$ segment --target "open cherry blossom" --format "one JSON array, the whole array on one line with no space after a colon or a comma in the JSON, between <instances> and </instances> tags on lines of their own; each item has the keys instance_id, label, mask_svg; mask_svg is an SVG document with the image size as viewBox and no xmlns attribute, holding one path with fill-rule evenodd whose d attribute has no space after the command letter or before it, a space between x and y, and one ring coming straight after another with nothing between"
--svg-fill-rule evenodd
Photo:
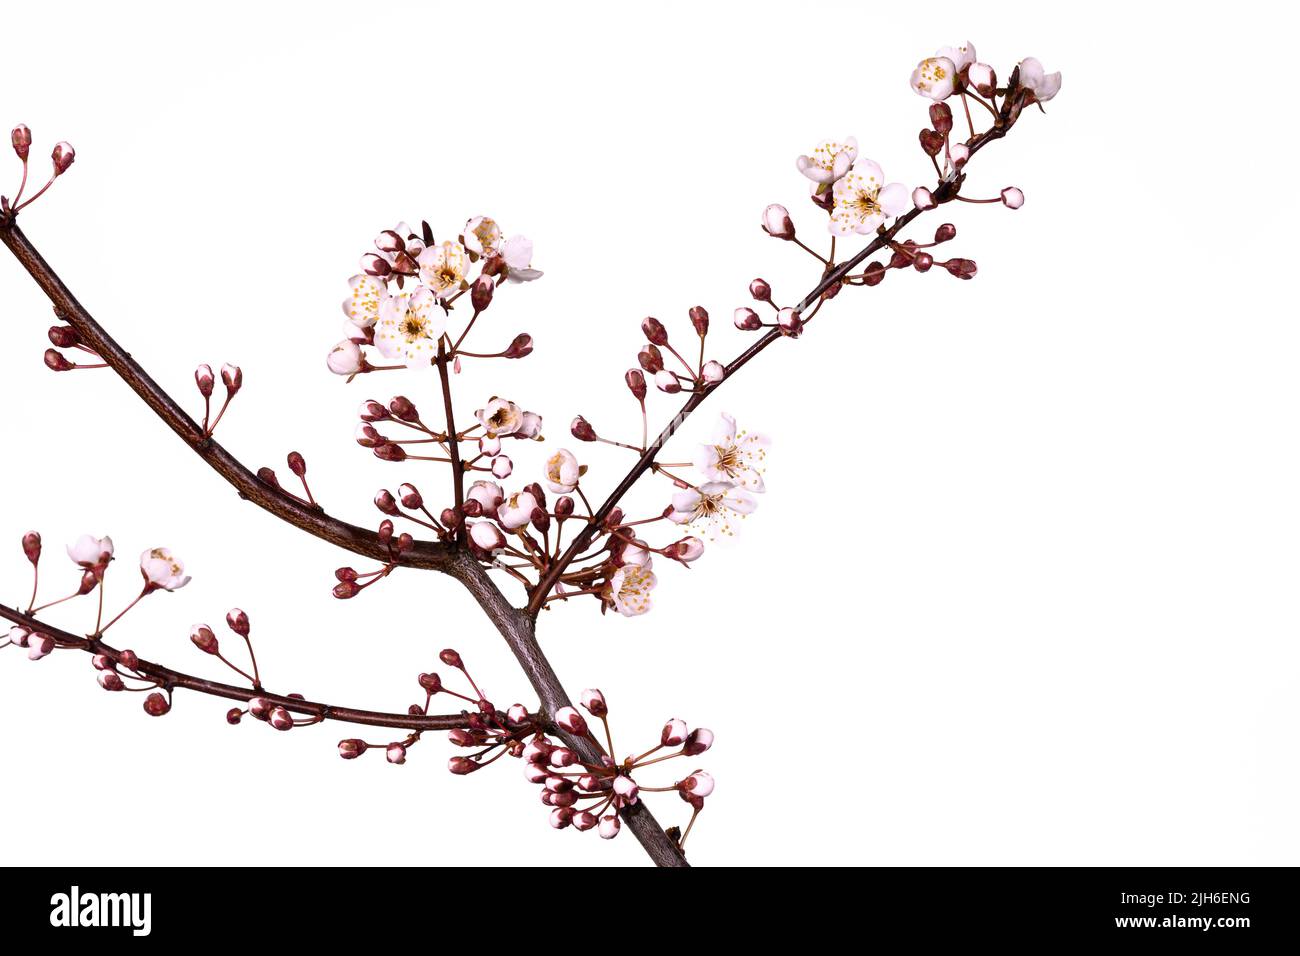
<instances>
[{"instance_id":1,"label":"open cherry blossom","mask_svg":"<svg viewBox=\"0 0 1300 956\"><path fill-rule=\"evenodd\" d=\"M704 526L715 539L719 535L732 536L736 533L733 522L737 516L742 517L751 513L757 508L757 502L748 491L731 482L715 481L705 483L698 488L684 489L675 493L672 498L672 511L668 516L674 523Z\"/></svg>"},{"instance_id":2,"label":"open cherry blossom","mask_svg":"<svg viewBox=\"0 0 1300 956\"><path fill-rule=\"evenodd\" d=\"M97 538L91 535L82 535L74 543L67 546L68 556L78 565L89 570L101 571L112 558L114 551L114 545L111 537L107 536Z\"/></svg>"},{"instance_id":3,"label":"open cherry blossom","mask_svg":"<svg viewBox=\"0 0 1300 956\"><path fill-rule=\"evenodd\" d=\"M349 321L362 328L368 328L375 325L380 317L380 304L388 295L382 283L372 276L359 274L352 277L348 283L353 292L343 303L343 310Z\"/></svg>"},{"instance_id":4,"label":"open cherry blossom","mask_svg":"<svg viewBox=\"0 0 1300 956\"><path fill-rule=\"evenodd\" d=\"M440 297L446 297L458 291L465 278L468 262L466 251L458 242L446 241L442 243L426 248L418 258L421 277L427 287Z\"/></svg>"},{"instance_id":5,"label":"open cherry blossom","mask_svg":"<svg viewBox=\"0 0 1300 956\"><path fill-rule=\"evenodd\" d=\"M628 564L623 566L610 578L603 595L610 606L624 616L630 617L640 615L649 611L652 607L651 592L657 583L656 575L651 571L649 560L644 564Z\"/></svg>"},{"instance_id":6,"label":"open cherry blossom","mask_svg":"<svg viewBox=\"0 0 1300 956\"><path fill-rule=\"evenodd\" d=\"M860 160L845 177L836 182L833 190L834 208L829 224L831 234L843 237L854 233L867 234L873 232L889 218L906 212L912 205L907 187L898 183L885 184L883 173L879 165L869 160Z\"/></svg>"},{"instance_id":7,"label":"open cherry blossom","mask_svg":"<svg viewBox=\"0 0 1300 956\"><path fill-rule=\"evenodd\" d=\"M144 552L140 555L140 570L146 582L146 590L159 589L169 591L177 590L190 582L191 578L184 574L184 564L166 548L155 548Z\"/></svg>"},{"instance_id":8,"label":"open cherry blossom","mask_svg":"<svg viewBox=\"0 0 1300 956\"><path fill-rule=\"evenodd\" d=\"M512 435L519 431L524 423L524 412L516 403L493 396L485 408L477 410L475 414L488 436L494 438Z\"/></svg>"},{"instance_id":9,"label":"open cherry blossom","mask_svg":"<svg viewBox=\"0 0 1300 956\"><path fill-rule=\"evenodd\" d=\"M381 317L375 330L375 343L381 354L388 358L399 358L412 368L427 367L436 353L436 345L446 326L446 316L437 305L436 297L427 287L419 287L412 294L388 296L381 305Z\"/></svg>"},{"instance_id":10,"label":"open cherry blossom","mask_svg":"<svg viewBox=\"0 0 1300 956\"><path fill-rule=\"evenodd\" d=\"M921 61L913 72L910 81L913 90L919 94L935 101L945 100L954 92L957 70L956 64L946 56L936 56Z\"/></svg>"},{"instance_id":11,"label":"open cherry blossom","mask_svg":"<svg viewBox=\"0 0 1300 956\"><path fill-rule=\"evenodd\" d=\"M577 485L580 475L580 466L573 453L565 449L558 449L546 462L546 478L548 487L554 492L562 494L573 491Z\"/></svg>"},{"instance_id":12,"label":"open cherry blossom","mask_svg":"<svg viewBox=\"0 0 1300 956\"><path fill-rule=\"evenodd\" d=\"M517 283L531 281L539 278L543 275L542 271L531 268L533 249L533 242L520 234L506 240L501 247L501 256L507 268L507 277L509 281Z\"/></svg>"},{"instance_id":13,"label":"open cherry blossom","mask_svg":"<svg viewBox=\"0 0 1300 956\"><path fill-rule=\"evenodd\" d=\"M1050 100L1059 92L1061 85L1061 73L1057 72L1049 74L1045 73L1043 65L1036 58L1030 57L1023 59L1019 65L1020 71L1019 81L1021 85L1032 92L1038 101L1043 102Z\"/></svg>"},{"instance_id":14,"label":"open cherry blossom","mask_svg":"<svg viewBox=\"0 0 1300 956\"><path fill-rule=\"evenodd\" d=\"M830 184L846 175L856 159L858 152L857 138L848 137L842 142L825 140L816 147L811 155L798 156L796 163L799 172L816 184Z\"/></svg>"},{"instance_id":15,"label":"open cherry blossom","mask_svg":"<svg viewBox=\"0 0 1300 956\"><path fill-rule=\"evenodd\" d=\"M766 491L762 474L766 465L766 455L770 442L766 436L745 430L737 431L736 418L724 412L715 430L712 443L699 445L693 464L711 481L732 482L751 491L761 493Z\"/></svg>"},{"instance_id":16,"label":"open cherry blossom","mask_svg":"<svg viewBox=\"0 0 1300 956\"><path fill-rule=\"evenodd\" d=\"M466 224L463 237L465 246L469 251L479 255L488 256L497 254L503 235L501 229L493 219L482 216L471 218Z\"/></svg>"},{"instance_id":17,"label":"open cherry blossom","mask_svg":"<svg viewBox=\"0 0 1300 956\"><path fill-rule=\"evenodd\" d=\"M960 74L962 70L976 62L977 58L975 46L968 40L965 44L958 46L945 46L936 51L936 58L946 58L952 62L956 73Z\"/></svg>"}]
</instances>

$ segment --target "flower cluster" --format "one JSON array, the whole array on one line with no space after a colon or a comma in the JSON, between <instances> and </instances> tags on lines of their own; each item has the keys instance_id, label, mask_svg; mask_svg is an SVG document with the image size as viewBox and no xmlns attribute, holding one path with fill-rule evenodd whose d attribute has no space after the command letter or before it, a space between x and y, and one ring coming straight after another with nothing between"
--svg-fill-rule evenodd
<instances>
[{"instance_id":1,"label":"flower cluster","mask_svg":"<svg viewBox=\"0 0 1300 956\"><path fill-rule=\"evenodd\" d=\"M576 750L540 732L522 750L525 777L530 783L542 786L541 801L551 808L550 823L555 829L598 830L602 838L613 839L622 830L618 810L637 804L645 793L675 793L693 808L686 830L676 842L681 849L706 798L715 790L713 776L697 768L666 786L648 786L636 780L646 768L678 757L693 758L711 748L715 736L706 728L689 729L684 721L675 718L666 721L656 744L639 753L616 759L605 697L599 689L587 689L580 695L583 708L601 722L604 731L602 740L592 733L586 718L574 707L563 707L554 715L557 726L569 735L590 741L600 758L585 762Z\"/></svg>"},{"instance_id":2,"label":"flower cluster","mask_svg":"<svg viewBox=\"0 0 1300 956\"><path fill-rule=\"evenodd\" d=\"M25 124L19 124L11 130L11 144L22 165L22 173L19 188L12 199L6 196L0 196L0 221L13 220L21 210L31 204L48 190L55 180L69 169L75 161L75 150L68 142L60 142L55 145L51 154L52 170L49 180L36 192L24 201L22 198L28 183L30 149L33 141L31 130Z\"/></svg>"},{"instance_id":3,"label":"flower cluster","mask_svg":"<svg viewBox=\"0 0 1300 956\"><path fill-rule=\"evenodd\" d=\"M487 308L501 282L530 282L543 274L531 266L533 243L522 235L505 238L495 220L477 216L466 223L462 236L437 243L426 221L418 234L404 222L379 234L375 241L376 251L362 257L361 272L349 280L350 293L343 303L344 336L327 355L327 366L337 374L349 376L380 369L400 367L427 368L440 351L456 352L464 333L454 342L446 335L452 305L469 291L475 317ZM372 364L367 348L399 365Z\"/></svg>"}]
</instances>

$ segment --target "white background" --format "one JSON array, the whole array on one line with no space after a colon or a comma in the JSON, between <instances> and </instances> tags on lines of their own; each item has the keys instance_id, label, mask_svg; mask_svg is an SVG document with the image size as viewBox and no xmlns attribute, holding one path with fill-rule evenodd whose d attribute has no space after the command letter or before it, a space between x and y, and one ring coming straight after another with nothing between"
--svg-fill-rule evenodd
<instances>
[{"instance_id":1,"label":"white background","mask_svg":"<svg viewBox=\"0 0 1300 956\"><path fill-rule=\"evenodd\" d=\"M672 714L716 730L717 747L701 761L720 781L689 846L696 864L1296 864L1299 846L1296 724L1300 714L1297 332L1288 284L1296 262L1282 99L1295 83L1279 5L1053 5L657 4L641 16L616 7L252 5L191 10L64 3L56 11L8 10L2 122L30 124L41 161L57 138L77 146L75 168L22 217L24 228L94 315L192 410L194 364L238 361L247 382L218 436L254 468L303 450L316 494L334 514L373 526L373 490L412 479L436 499L434 469L381 464L350 442L358 400L404 392L428 406L434 387L411 376L345 384L324 370L347 280L378 229L427 217L441 239L478 213L534 238L542 282L505 291L478 334L486 347L527 329L539 345L529 362L480 364L460 377L464 410L499 392L545 414L552 442L516 459L528 481L576 412L631 438L638 424L620 379L639 345L638 319L655 313L685 340L689 305L713 310L719 359L744 347L727 319L756 274L793 302L817 279L810 259L758 231L763 204L786 202L809 240L826 240L793 159L823 138L853 134L893 180L928 181L916 139L927 105L906 86L916 60L968 36L1003 76L1026 54L1065 74L1062 94L971 164L970 194L1022 186L1025 208L961 206L924 218L916 236L949 218L960 227L952 252L979 260L975 282L909 274L841 295L803 339L774 346L706 406L686 434L703 438L720 408L775 438L766 496L735 547L713 549L689 572L663 566L653 614L628 621L577 603L545 614L541 640L572 692L596 684L610 697L619 750L649 742ZM504 645L452 580L407 571L349 603L328 597L342 554L244 504L108 372L53 376L40 365L49 304L15 263L0 260L5 481L0 578L5 603L25 601L29 580L18 537L32 526L46 535L48 597L76 582L61 545L82 532L112 533L123 557L109 577L111 606L134 593L136 552L170 545L195 576L184 592L151 597L110 634L146 657L221 677L187 641L188 625L246 607L269 686L343 704L403 710L441 647L457 646L498 703L533 702ZM430 736L402 767L334 756L340 725L277 735L257 722L228 728L222 701L183 694L167 719L146 718L138 697L100 692L86 657L63 653L34 665L12 650L0 656L4 863L641 864L635 841L556 832L514 761L462 780L443 770L450 746ZM614 485L624 461L580 445L594 495ZM84 630L94 609L72 606L51 620ZM654 804L665 824L686 819L674 797Z\"/></svg>"}]
</instances>

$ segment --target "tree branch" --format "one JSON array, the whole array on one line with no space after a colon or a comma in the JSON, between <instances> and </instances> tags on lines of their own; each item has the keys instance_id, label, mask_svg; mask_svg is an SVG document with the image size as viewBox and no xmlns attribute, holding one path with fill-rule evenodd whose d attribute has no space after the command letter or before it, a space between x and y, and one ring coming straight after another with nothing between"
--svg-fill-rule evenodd
<instances>
[{"instance_id":1,"label":"tree branch","mask_svg":"<svg viewBox=\"0 0 1300 956\"><path fill-rule=\"evenodd\" d=\"M470 727L468 714L434 715L430 716L380 712L333 705L217 682L187 674L140 658L135 671L159 682L165 690L184 689L240 702L260 698L295 713L348 723L413 731L435 731ZM103 654L120 663L121 651L100 640L79 636L51 626L16 609L0 604L0 617L39 633L51 636L59 647L79 649L91 654Z\"/></svg>"},{"instance_id":2,"label":"tree branch","mask_svg":"<svg viewBox=\"0 0 1300 956\"><path fill-rule=\"evenodd\" d=\"M61 320L67 322L139 396L183 440L246 499L296 527L357 554L385 562L394 560L391 550L373 532L331 517L320 508L315 508L258 479L256 475L216 441L204 435L203 431L173 398L93 319L11 219L0 218L0 238L46 294ZM442 571L447 568L449 547L439 542L416 541L412 549L397 559L399 564Z\"/></svg>"}]
</instances>

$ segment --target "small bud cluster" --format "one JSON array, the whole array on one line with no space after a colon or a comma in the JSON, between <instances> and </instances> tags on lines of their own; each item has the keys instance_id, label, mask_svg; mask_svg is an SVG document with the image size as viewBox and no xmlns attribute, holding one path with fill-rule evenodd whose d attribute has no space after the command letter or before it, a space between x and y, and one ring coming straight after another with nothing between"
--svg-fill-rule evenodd
<instances>
[{"instance_id":1,"label":"small bud cluster","mask_svg":"<svg viewBox=\"0 0 1300 956\"><path fill-rule=\"evenodd\" d=\"M608 719L608 706L604 695L598 689L587 689L581 696L582 707L602 724L603 735L593 734L587 718L573 706L560 708L554 715L555 724L565 735L589 742L600 758L592 762L585 761L577 750L539 731L523 748L524 774L528 782L542 786L541 799L551 809L550 823L555 829L597 830L603 839L614 839L621 830L620 810L635 805L647 793L675 793L693 808L689 824L677 845L682 846L696 818L714 787L713 776L697 768L667 786L646 786L637 779L647 767L680 757L693 758L711 748L714 738L712 732L704 728L689 730L685 722L674 718L666 722L655 745L642 752L617 760Z\"/></svg>"},{"instance_id":2,"label":"small bud cluster","mask_svg":"<svg viewBox=\"0 0 1300 956\"><path fill-rule=\"evenodd\" d=\"M203 653L214 656L233 671L248 680L253 689L260 690L261 684L255 655L251 643L249 618L243 610L236 608L226 614L227 627L244 642L250 660L251 674L233 663L222 652L219 641L212 629L207 624L194 624L190 632L190 641Z\"/></svg>"},{"instance_id":3,"label":"small bud cluster","mask_svg":"<svg viewBox=\"0 0 1300 956\"><path fill-rule=\"evenodd\" d=\"M11 221L24 208L32 203L47 191L57 178L67 171L75 160L75 150L68 142L60 142L55 145L51 153L52 172L48 181L34 194L24 201L22 198L28 183L29 161L32 138L31 130L26 125L20 124L11 130L11 144L22 165L22 172L20 185L12 200L5 196L0 195L0 221Z\"/></svg>"},{"instance_id":4,"label":"small bud cluster","mask_svg":"<svg viewBox=\"0 0 1300 956\"><path fill-rule=\"evenodd\" d=\"M202 425L203 436L208 438L212 435L234 396L242 389L242 370L236 365L225 363L220 370L220 376L224 389L224 399L215 417L211 417L211 400L215 387L215 376L211 365L201 364L195 370L194 375L196 386L204 402L204 415Z\"/></svg>"},{"instance_id":5,"label":"small bud cluster","mask_svg":"<svg viewBox=\"0 0 1300 956\"><path fill-rule=\"evenodd\" d=\"M54 347L46 350L43 357L44 364L52 371L60 372L84 369L104 368L108 367L99 352L84 342L81 336L73 326L65 322L63 317L56 309L56 317L60 322L48 329L48 339ZM80 351L95 361L78 364L70 360L60 349Z\"/></svg>"},{"instance_id":6,"label":"small bud cluster","mask_svg":"<svg viewBox=\"0 0 1300 956\"><path fill-rule=\"evenodd\" d=\"M520 756L524 747L523 738L534 729L535 719L522 704L514 704L503 714L483 694L469 673L460 654L453 649L444 649L439 656L443 664L460 671L472 691L472 696L447 688L437 672L419 673L417 680L425 695L424 704L412 704L407 711L412 715L427 716L434 696L442 694L464 701L474 709L463 710L466 726L449 731L449 739L454 745L475 751L469 755L452 757L447 767L455 775L468 775L504 755ZM355 759L370 750L383 750L389 763L401 765L406 762L408 750L421 740L422 731L414 731L401 740L384 743L370 743L357 738L339 740L338 753L344 759Z\"/></svg>"}]
</instances>

